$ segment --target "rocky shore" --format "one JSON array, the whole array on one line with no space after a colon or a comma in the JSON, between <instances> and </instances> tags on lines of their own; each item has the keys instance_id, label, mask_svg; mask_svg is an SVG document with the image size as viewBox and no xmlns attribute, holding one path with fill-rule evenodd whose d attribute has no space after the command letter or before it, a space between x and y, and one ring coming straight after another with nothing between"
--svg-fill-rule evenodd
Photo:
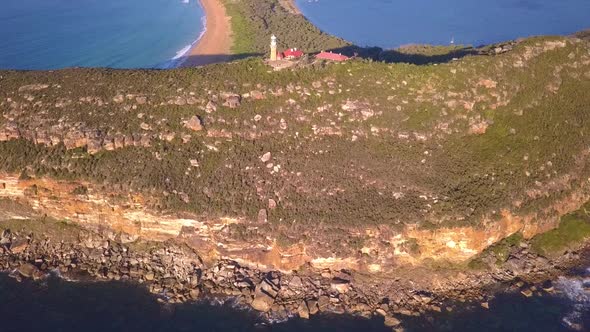
<instances>
[{"instance_id":1,"label":"rocky shore","mask_svg":"<svg viewBox=\"0 0 590 332\"><path fill-rule=\"evenodd\" d=\"M514 251L504 267L491 272L456 272L464 275L462 285L450 285L441 279L435 288L413 283L411 288L398 278L387 280L366 279L363 275L345 270L300 270L289 274L248 268L230 260L219 260L211 264L205 264L194 250L173 241L162 243L135 241L110 231L99 234L68 225L56 226L69 228L58 235L32 233L26 230L19 231L3 230L1 237L0 268L19 281L25 278L40 280L46 278L52 270L69 279L76 279L85 276L98 281L119 280L143 284L163 303L181 303L204 298L233 297L238 304L260 311L268 320L285 319L296 316L306 319L318 313L350 314L363 317L382 316L386 326L401 328L404 317L426 315L430 312L453 311L453 303L473 303L488 309L488 301L498 292L513 291L528 297L554 292L550 279L580 259L580 253L570 252L555 261L529 253L525 244ZM54 221L38 221L53 226Z\"/></svg>"}]
</instances>

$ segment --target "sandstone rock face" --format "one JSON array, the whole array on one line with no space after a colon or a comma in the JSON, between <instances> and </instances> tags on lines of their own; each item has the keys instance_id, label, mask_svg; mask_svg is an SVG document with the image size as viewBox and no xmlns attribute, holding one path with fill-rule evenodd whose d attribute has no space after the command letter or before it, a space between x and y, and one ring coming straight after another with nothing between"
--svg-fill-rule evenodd
<instances>
[{"instance_id":1,"label":"sandstone rock face","mask_svg":"<svg viewBox=\"0 0 590 332\"><path fill-rule=\"evenodd\" d=\"M201 119L197 116L193 116L185 123L185 127L194 131L200 131L203 129L203 125Z\"/></svg>"}]
</instances>

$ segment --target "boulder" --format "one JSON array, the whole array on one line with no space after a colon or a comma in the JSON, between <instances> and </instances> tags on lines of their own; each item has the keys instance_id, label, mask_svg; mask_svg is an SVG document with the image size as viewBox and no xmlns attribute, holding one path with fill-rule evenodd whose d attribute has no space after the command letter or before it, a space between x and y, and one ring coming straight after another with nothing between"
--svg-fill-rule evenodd
<instances>
[{"instance_id":1,"label":"boulder","mask_svg":"<svg viewBox=\"0 0 590 332\"><path fill-rule=\"evenodd\" d=\"M531 297L533 296L533 292L532 290L527 288L527 289L522 290L521 293L523 295L526 297Z\"/></svg>"},{"instance_id":2,"label":"boulder","mask_svg":"<svg viewBox=\"0 0 590 332\"><path fill-rule=\"evenodd\" d=\"M310 315L314 315L319 312L318 301L314 300L308 300L307 303L307 305L309 312Z\"/></svg>"},{"instance_id":3,"label":"boulder","mask_svg":"<svg viewBox=\"0 0 590 332\"><path fill-rule=\"evenodd\" d=\"M236 108L240 106L241 104L241 98L239 95L233 94L229 94L231 95L227 95L223 104L223 106L231 108Z\"/></svg>"},{"instance_id":4,"label":"boulder","mask_svg":"<svg viewBox=\"0 0 590 332\"><path fill-rule=\"evenodd\" d=\"M384 317L384 325L388 327L394 327L400 325L401 321L396 318L392 316L388 315Z\"/></svg>"},{"instance_id":5,"label":"boulder","mask_svg":"<svg viewBox=\"0 0 590 332\"><path fill-rule=\"evenodd\" d=\"M250 95L252 98L257 100L264 99L264 94L261 92L257 90L254 90L250 92Z\"/></svg>"},{"instance_id":6,"label":"boulder","mask_svg":"<svg viewBox=\"0 0 590 332\"><path fill-rule=\"evenodd\" d=\"M332 290L336 291L341 294L347 293L350 289L350 284L348 281L339 279L333 279L330 286Z\"/></svg>"},{"instance_id":7,"label":"boulder","mask_svg":"<svg viewBox=\"0 0 590 332\"><path fill-rule=\"evenodd\" d=\"M294 276L289 282L289 288L292 288L299 289L303 287L303 284L301 278L298 276Z\"/></svg>"},{"instance_id":8,"label":"boulder","mask_svg":"<svg viewBox=\"0 0 590 332\"><path fill-rule=\"evenodd\" d=\"M10 245L10 250L13 254L17 254L22 252L26 250L28 246L28 241L25 239L19 239L12 241L12 243Z\"/></svg>"},{"instance_id":9,"label":"boulder","mask_svg":"<svg viewBox=\"0 0 590 332\"><path fill-rule=\"evenodd\" d=\"M260 159L263 163L265 163L271 160L272 157L271 152L267 152L261 156Z\"/></svg>"},{"instance_id":10,"label":"boulder","mask_svg":"<svg viewBox=\"0 0 590 332\"><path fill-rule=\"evenodd\" d=\"M256 310L263 312L268 312L271 308L277 295L278 295L279 287L271 282L270 280L264 279L256 288L253 301L251 305Z\"/></svg>"},{"instance_id":11,"label":"boulder","mask_svg":"<svg viewBox=\"0 0 590 332\"><path fill-rule=\"evenodd\" d=\"M199 289L191 289L189 292L189 294L190 298L194 300L198 299L198 298L200 294L200 293Z\"/></svg>"},{"instance_id":12,"label":"boulder","mask_svg":"<svg viewBox=\"0 0 590 332\"><path fill-rule=\"evenodd\" d=\"M32 278L36 271L38 270L37 267L29 263L25 263L21 265L17 268L17 270L21 276L28 278Z\"/></svg>"},{"instance_id":13,"label":"boulder","mask_svg":"<svg viewBox=\"0 0 590 332\"><path fill-rule=\"evenodd\" d=\"M121 94L120 94L113 97L113 101L116 103L122 103L124 100L124 96Z\"/></svg>"},{"instance_id":14,"label":"boulder","mask_svg":"<svg viewBox=\"0 0 590 332\"><path fill-rule=\"evenodd\" d=\"M193 116L187 121L186 121L184 125L185 127L194 131L199 131L203 129L203 125L201 119L197 116Z\"/></svg>"},{"instance_id":15,"label":"boulder","mask_svg":"<svg viewBox=\"0 0 590 332\"><path fill-rule=\"evenodd\" d=\"M151 272L147 272L144 277L145 279L145 280L149 281L153 281L155 279L155 275L153 271L149 271Z\"/></svg>"},{"instance_id":16,"label":"boulder","mask_svg":"<svg viewBox=\"0 0 590 332\"><path fill-rule=\"evenodd\" d=\"M217 109L217 104L213 101L209 101L205 107L206 112L209 113L215 112Z\"/></svg>"},{"instance_id":17,"label":"boulder","mask_svg":"<svg viewBox=\"0 0 590 332\"><path fill-rule=\"evenodd\" d=\"M273 298L267 294L266 293L257 291L255 295L254 299L251 305L255 310L263 312L268 312L271 308L274 303L274 298Z\"/></svg>"},{"instance_id":18,"label":"boulder","mask_svg":"<svg viewBox=\"0 0 590 332\"><path fill-rule=\"evenodd\" d=\"M310 311L306 302L305 301L301 301L298 307L297 311L300 318L305 319L309 319L310 313Z\"/></svg>"},{"instance_id":19,"label":"boulder","mask_svg":"<svg viewBox=\"0 0 590 332\"><path fill-rule=\"evenodd\" d=\"M320 296L318 302L318 307L320 311L326 311L330 304L330 298L327 296Z\"/></svg>"}]
</instances>

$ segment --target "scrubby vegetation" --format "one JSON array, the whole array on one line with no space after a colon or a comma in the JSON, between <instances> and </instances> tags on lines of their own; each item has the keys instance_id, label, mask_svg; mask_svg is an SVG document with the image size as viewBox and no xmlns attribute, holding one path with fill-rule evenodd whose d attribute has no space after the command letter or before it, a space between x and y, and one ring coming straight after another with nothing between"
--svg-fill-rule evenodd
<instances>
[{"instance_id":1,"label":"scrubby vegetation","mask_svg":"<svg viewBox=\"0 0 590 332\"><path fill-rule=\"evenodd\" d=\"M267 54L270 37L274 33L278 38L279 48L284 49L296 47L308 53L318 52L322 50L335 49L351 45L349 43L339 38L324 33L308 21L301 15L291 13L277 0L225 0L228 15L232 17L231 21L234 38L233 53L237 55L244 54Z\"/></svg>"},{"instance_id":2,"label":"scrubby vegetation","mask_svg":"<svg viewBox=\"0 0 590 332\"><path fill-rule=\"evenodd\" d=\"M562 218L559 227L550 231L539 235L532 239L532 248L539 253L552 255L559 254L568 249L575 249L587 239L590 238L590 203L587 203L579 210Z\"/></svg>"},{"instance_id":3,"label":"scrubby vegetation","mask_svg":"<svg viewBox=\"0 0 590 332\"><path fill-rule=\"evenodd\" d=\"M244 216L254 221L260 209L267 209L270 224L286 224L284 242L289 244L290 232L301 231L296 225L314 225L314 230L327 225L351 226L386 224L396 228L412 222L424 227L476 224L484 218L499 218L501 208L517 213L552 213L551 206L557 200L581 189L590 173L587 150L590 143L588 112L590 105L590 66L587 43L563 38L533 38L516 45L514 51L496 56L470 56L449 64L420 66L382 63L360 60L272 73L258 58L204 68L169 71L120 71L97 69L77 69L49 72L0 72L0 128L9 133L17 132L20 138L0 143L0 170L17 174L87 180L125 192L138 191L155 198L154 208L208 215ZM87 146L67 150L64 141L74 131L100 147L94 151ZM184 122L197 115L204 128L195 131L185 127ZM115 147L118 136L134 143ZM226 102L230 95L240 103L231 109ZM353 240L349 248L357 248L363 242ZM268 208L270 199L276 202L276 207ZM269 160L260 160L268 152Z\"/></svg>"},{"instance_id":4,"label":"scrubby vegetation","mask_svg":"<svg viewBox=\"0 0 590 332\"><path fill-rule=\"evenodd\" d=\"M482 269L486 268L486 264L483 259L487 260L491 259L495 265L500 266L506 262L513 251L518 248L521 243L524 243L524 239L521 233L517 232L504 239L503 239L492 245L468 262L468 267L474 269Z\"/></svg>"}]
</instances>

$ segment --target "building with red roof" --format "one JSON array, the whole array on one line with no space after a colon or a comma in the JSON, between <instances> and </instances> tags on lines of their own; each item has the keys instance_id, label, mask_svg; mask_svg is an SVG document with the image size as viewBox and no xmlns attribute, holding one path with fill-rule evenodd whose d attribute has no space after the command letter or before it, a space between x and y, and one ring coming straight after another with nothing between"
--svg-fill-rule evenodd
<instances>
[{"instance_id":1,"label":"building with red roof","mask_svg":"<svg viewBox=\"0 0 590 332\"><path fill-rule=\"evenodd\" d=\"M287 50L282 53L284 59L294 59L302 57L304 54L304 53L296 48L292 48L292 49Z\"/></svg>"},{"instance_id":2,"label":"building with red roof","mask_svg":"<svg viewBox=\"0 0 590 332\"><path fill-rule=\"evenodd\" d=\"M341 54L337 54L332 52L324 52L324 51L316 55L317 60L318 59L334 61L345 61L351 58Z\"/></svg>"}]
</instances>

